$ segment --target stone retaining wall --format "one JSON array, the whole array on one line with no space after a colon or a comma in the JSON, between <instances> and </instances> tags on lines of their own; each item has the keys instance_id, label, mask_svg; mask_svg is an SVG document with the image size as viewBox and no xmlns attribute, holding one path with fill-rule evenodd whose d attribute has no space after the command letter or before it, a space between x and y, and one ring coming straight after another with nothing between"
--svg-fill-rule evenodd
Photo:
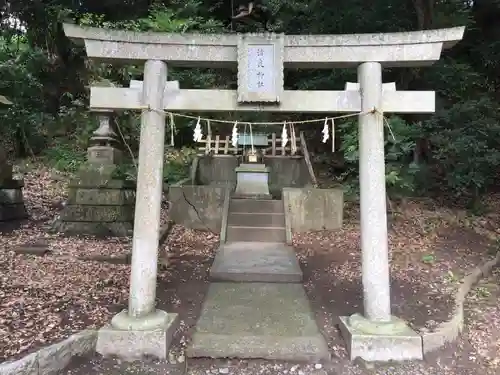
<instances>
[{"instance_id":1,"label":"stone retaining wall","mask_svg":"<svg viewBox=\"0 0 500 375\"><path fill-rule=\"evenodd\" d=\"M310 231L329 230L333 230L341 228L343 223L343 191L339 189L298 188L297 188L283 188L283 197L285 212L285 220L287 232L287 242L291 241L291 234Z\"/></svg>"},{"instance_id":2,"label":"stone retaining wall","mask_svg":"<svg viewBox=\"0 0 500 375\"><path fill-rule=\"evenodd\" d=\"M426 333L422 333L423 351L424 355L436 350L457 339L463 330L464 324L464 304L468 294L479 281L481 278L489 275L493 267L497 266L500 262L500 252L498 252L495 258L477 267L463 279L462 283L456 292L454 299L455 306L451 317L449 320L442 323L432 332Z\"/></svg>"},{"instance_id":3,"label":"stone retaining wall","mask_svg":"<svg viewBox=\"0 0 500 375\"><path fill-rule=\"evenodd\" d=\"M223 212L224 201L226 194L230 194L231 188L226 186L185 185L183 186L170 186L168 192L168 199L171 203L170 213L170 219L177 224L193 229L208 230L220 235Z\"/></svg>"},{"instance_id":4,"label":"stone retaining wall","mask_svg":"<svg viewBox=\"0 0 500 375\"><path fill-rule=\"evenodd\" d=\"M41 349L20 359L15 361L11 361L0 364L0 375L57 375L69 365L73 357L94 354L97 340L97 331L85 330L70 337L60 342Z\"/></svg>"}]
</instances>

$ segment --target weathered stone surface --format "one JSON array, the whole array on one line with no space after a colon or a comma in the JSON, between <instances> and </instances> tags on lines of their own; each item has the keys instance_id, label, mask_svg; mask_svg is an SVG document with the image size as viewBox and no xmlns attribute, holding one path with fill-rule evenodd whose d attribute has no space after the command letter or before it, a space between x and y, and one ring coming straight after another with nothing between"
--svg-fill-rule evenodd
<instances>
[{"instance_id":1,"label":"weathered stone surface","mask_svg":"<svg viewBox=\"0 0 500 375\"><path fill-rule=\"evenodd\" d=\"M289 68L326 68L354 66L366 61L381 61L387 66L427 65L439 59L443 48L450 48L463 37L464 27L400 33L333 35L284 35L284 63ZM163 59L177 65L200 67L204 66L213 67L237 63L237 53L238 35L201 34L179 34L157 33L152 41L150 34L108 30L95 28L84 28L71 24L64 24L64 31L68 37L79 40L84 39L88 57L107 60L112 59L135 60ZM189 54L179 53L178 45L191 48ZM128 42L121 48L115 48L118 41Z\"/></svg>"},{"instance_id":2,"label":"weathered stone surface","mask_svg":"<svg viewBox=\"0 0 500 375\"><path fill-rule=\"evenodd\" d=\"M64 341L57 343L38 351L38 358L39 372L48 375L54 375L59 373L63 369L68 366L73 356L71 349L71 345L66 339Z\"/></svg>"},{"instance_id":3,"label":"weathered stone surface","mask_svg":"<svg viewBox=\"0 0 500 375\"><path fill-rule=\"evenodd\" d=\"M110 189L101 187L92 189L84 188L74 189L76 188L70 188L68 196L68 204L73 205L85 205L108 206L133 205L135 204L135 191L131 189Z\"/></svg>"},{"instance_id":4,"label":"weathered stone surface","mask_svg":"<svg viewBox=\"0 0 500 375\"><path fill-rule=\"evenodd\" d=\"M131 189L135 190L136 186L135 181L127 180L117 180L103 177L99 174L92 174L90 171L88 175L84 173L81 177L71 180L68 185L69 188L80 188L93 189L97 188L118 189Z\"/></svg>"},{"instance_id":5,"label":"weathered stone surface","mask_svg":"<svg viewBox=\"0 0 500 375\"><path fill-rule=\"evenodd\" d=\"M417 360L423 359L422 338L408 326L405 330L398 329L395 333L384 332L380 334L368 333L352 326L349 321L350 317L340 317L340 329L346 343L351 360L359 357L366 361L394 361Z\"/></svg>"},{"instance_id":6,"label":"weathered stone surface","mask_svg":"<svg viewBox=\"0 0 500 375\"><path fill-rule=\"evenodd\" d=\"M272 195L281 197L283 188L302 188L312 183L304 158L288 158L265 156L264 159L264 163L270 168L269 181L269 189Z\"/></svg>"},{"instance_id":7,"label":"weathered stone surface","mask_svg":"<svg viewBox=\"0 0 500 375\"><path fill-rule=\"evenodd\" d=\"M101 236L113 235L118 236L128 236L133 227L135 212L135 182L112 178L112 173L115 168L113 165L99 166L87 165L78 172L78 177L69 183L68 201L59 218L53 225L53 231L69 234L83 234Z\"/></svg>"},{"instance_id":8,"label":"weathered stone surface","mask_svg":"<svg viewBox=\"0 0 500 375\"><path fill-rule=\"evenodd\" d=\"M107 146L100 146L96 145L88 148L87 152L87 156L88 162L92 164L105 165L110 165L112 166L117 165L121 162L122 158L122 152L115 147Z\"/></svg>"},{"instance_id":9,"label":"weathered stone surface","mask_svg":"<svg viewBox=\"0 0 500 375\"><path fill-rule=\"evenodd\" d=\"M99 206L67 205L61 215L61 221L77 222L79 221L86 222L129 222L134 220L134 206Z\"/></svg>"},{"instance_id":10,"label":"weathered stone surface","mask_svg":"<svg viewBox=\"0 0 500 375\"><path fill-rule=\"evenodd\" d=\"M222 186L227 185L233 188L236 186L236 174L235 169L240 164L237 156L230 155L218 156L213 156L200 156L198 161L196 173L196 179L195 183L202 185L218 185Z\"/></svg>"},{"instance_id":11,"label":"weathered stone surface","mask_svg":"<svg viewBox=\"0 0 500 375\"><path fill-rule=\"evenodd\" d=\"M259 358L281 360L298 360L313 361L330 358L327 345L317 326L302 284L252 283L211 283L188 353L189 357L240 358Z\"/></svg>"},{"instance_id":12,"label":"weathered stone surface","mask_svg":"<svg viewBox=\"0 0 500 375\"><path fill-rule=\"evenodd\" d=\"M0 375L39 375L38 366L37 353L33 353L20 359L16 361L8 362L0 364Z\"/></svg>"},{"instance_id":13,"label":"weathered stone surface","mask_svg":"<svg viewBox=\"0 0 500 375\"><path fill-rule=\"evenodd\" d=\"M95 351L97 340L98 335L97 331L93 330L84 330L68 338L67 341L71 346L71 351L73 356L79 356L87 354Z\"/></svg>"},{"instance_id":14,"label":"weathered stone surface","mask_svg":"<svg viewBox=\"0 0 500 375\"><path fill-rule=\"evenodd\" d=\"M263 164L247 164L243 163L238 167L236 169L237 179L237 183L234 195L242 197L270 197L268 182L269 174L269 169Z\"/></svg>"},{"instance_id":15,"label":"weathered stone surface","mask_svg":"<svg viewBox=\"0 0 500 375\"><path fill-rule=\"evenodd\" d=\"M285 214L293 232L302 232L320 230L334 230L342 227L343 217L343 191L340 189L325 189L303 188L283 188L283 197L285 209Z\"/></svg>"},{"instance_id":16,"label":"weathered stone surface","mask_svg":"<svg viewBox=\"0 0 500 375\"><path fill-rule=\"evenodd\" d=\"M222 281L283 283L294 282L301 282L302 278L302 273L293 248L281 243L251 242L232 242L234 243L222 244L219 248L213 264L210 270L210 277L214 280Z\"/></svg>"},{"instance_id":17,"label":"weathered stone surface","mask_svg":"<svg viewBox=\"0 0 500 375\"><path fill-rule=\"evenodd\" d=\"M63 369L68 366L71 360L75 356L87 355L95 351L97 336L97 332L89 330L85 330L74 335L60 342L41 349L16 361L0 364L0 375L53 375L60 374Z\"/></svg>"},{"instance_id":18,"label":"weathered stone surface","mask_svg":"<svg viewBox=\"0 0 500 375\"><path fill-rule=\"evenodd\" d=\"M378 321L388 321L391 317L388 234L387 221L387 206L385 151L384 118L378 112L366 113L375 108L384 108L382 102L383 93L382 66L379 62L364 62L358 66L358 78L362 102L362 112L366 114L358 116L359 128L359 174L360 196L361 256L363 274L362 280L363 288L364 314L368 319Z\"/></svg>"},{"instance_id":19,"label":"weathered stone surface","mask_svg":"<svg viewBox=\"0 0 500 375\"><path fill-rule=\"evenodd\" d=\"M131 235L133 230L133 222L74 222L57 220L54 224L52 228L53 231L70 235L86 234L98 236L116 236L123 237Z\"/></svg>"},{"instance_id":20,"label":"weathered stone surface","mask_svg":"<svg viewBox=\"0 0 500 375\"><path fill-rule=\"evenodd\" d=\"M224 200L225 194L229 194L229 189L224 186L214 186L189 185L185 186L172 186L169 188L168 197L172 205L170 212L171 219L176 223L193 229L210 230L216 233L220 233Z\"/></svg>"},{"instance_id":21,"label":"weathered stone surface","mask_svg":"<svg viewBox=\"0 0 500 375\"><path fill-rule=\"evenodd\" d=\"M110 325L104 327L99 330L96 347L96 351L103 356L118 356L121 360L132 361L137 360L147 356L152 356L159 359L166 359L168 354L173 335L179 326L179 319L178 314L168 314L169 319L165 325L153 330L139 330L135 329L123 330L115 329Z\"/></svg>"},{"instance_id":22,"label":"weathered stone surface","mask_svg":"<svg viewBox=\"0 0 500 375\"><path fill-rule=\"evenodd\" d=\"M190 111L234 112L243 111L316 113L343 112L355 113L360 112L360 93L353 91L310 91L284 90L279 106L271 105L246 104L240 105L237 101L237 94L236 90L183 89L175 100L164 100L164 110L181 111ZM383 101L384 109L389 112L402 113L431 113L435 111L435 93L431 91L398 91L385 93ZM126 88L110 87L91 87L90 108L98 108L104 106L117 109L137 109L141 104L138 91Z\"/></svg>"},{"instance_id":23,"label":"weathered stone surface","mask_svg":"<svg viewBox=\"0 0 500 375\"><path fill-rule=\"evenodd\" d=\"M29 244L30 243L22 245L13 250L17 253L20 254L26 254L37 255L42 256L50 252L49 248L47 243L37 243Z\"/></svg>"}]
</instances>

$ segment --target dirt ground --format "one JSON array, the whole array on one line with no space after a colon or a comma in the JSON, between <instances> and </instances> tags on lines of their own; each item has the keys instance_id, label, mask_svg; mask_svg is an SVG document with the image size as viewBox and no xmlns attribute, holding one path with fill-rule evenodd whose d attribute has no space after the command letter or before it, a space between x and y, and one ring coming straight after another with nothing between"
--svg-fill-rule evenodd
<instances>
[{"instance_id":1,"label":"dirt ground","mask_svg":"<svg viewBox=\"0 0 500 375\"><path fill-rule=\"evenodd\" d=\"M169 361L126 364L114 359L104 359L97 357L76 359L64 374L229 374L426 374L499 374L500 320L500 307L494 303L500 296L498 271L476 288L467 307L467 330L459 342L434 354L425 362L372 367L348 361L343 342L336 328L338 316L362 311L358 215L356 209L349 209L342 231L310 233L293 238L304 271L306 288L319 324L331 348L332 361L310 365L261 361L215 360L186 360L183 353L194 327L208 284L207 275L217 247L217 236L175 226L163 250L169 256L171 266L159 274L157 300L159 308L180 314L182 324L176 335ZM0 239L0 362L20 357L40 347L60 340L86 327L98 327L108 322L113 315L125 307L127 302L129 266L76 259L82 255L122 255L130 252L130 239L67 238L46 233L47 224L58 214L53 201L61 198L64 184L54 180L49 171L39 171L26 175L26 203L33 218L17 231L4 232ZM399 206L392 216L390 235L393 314L407 319L416 330L430 330L450 315L451 297L462 276L479 263L493 257L499 219L492 214L471 218L461 211L435 207L429 202L412 202ZM47 243L51 252L43 256L15 254L14 250L21 244L42 240ZM494 206L499 200L493 199L490 206Z\"/></svg>"}]
</instances>

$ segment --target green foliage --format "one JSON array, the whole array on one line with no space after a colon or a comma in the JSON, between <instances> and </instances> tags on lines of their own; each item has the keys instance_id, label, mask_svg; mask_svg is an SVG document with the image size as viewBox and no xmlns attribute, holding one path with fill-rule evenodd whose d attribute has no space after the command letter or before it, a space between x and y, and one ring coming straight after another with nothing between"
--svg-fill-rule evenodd
<instances>
[{"instance_id":1,"label":"green foliage","mask_svg":"<svg viewBox=\"0 0 500 375\"><path fill-rule=\"evenodd\" d=\"M490 188L494 187L498 180L497 175L500 164L500 144L498 138L500 131L500 116L495 104L488 98L479 99L456 103L448 108L440 110L426 125L433 147L433 157L437 165L437 172L445 186L457 196L469 196L476 198Z\"/></svg>"},{"instance_id":2,"label":"green foliage","mask_svg":"<svg viewBox=\"0 0 500 375\"><path fill-rule=\"evenodd\" d=\"M184 148L180 150L171 149L167 150L165 157L165 161L163 173L164 179L165 182L171 184L179 181L188 177L189 177L190 169L193 160L196 155L196 150L189 148Z\"/></svg>"},{"instance_id":3,"label":"green foliage","mask_svg":"<svg viewBox=\"0 0 500 375\"><path fill-rule=\"evenodd\" d=\"M163 178L165 183L172 184L180 181L188 177L189 177L190 169L192 162L196 154L195 150L188 148L183 148L179 150L168 148L165 153L163 172ZM115 170L113 176L115 178L121 178L131 180L136 180L137 176L136 166L132 163L125 163L118 166Z\"/></svg>"},{"instance_id":4,"label":"green foliage","mask_svg":"<svg viewBox=\"0 0 500 375\"><path fill-rule=\"evenodd\" d=\"M419 166L412 162L413 153L415 146L415 139L418 131L416 127L405 122L401 117L393 116L388 119L385 129L386 182L389 194L394 195L405 195L413 193L416 188L416 184L415 179L419 171ZM342 140L340 149L343 154L345 162L345 168L342 177L347 183L348 193L352 194L357 192L359 181L359 129L357 124L357 120L350 120L341 124L339 128L339 134Z\"/></svg>"},{"instance_id":5,"label":"green foliage","mask_svg":"<svg viewBox=\"0 0 500 375\"><path fill-rule=\"evenodd\" d=\"M60 171L65 172L69 172L73 173L77 172L84 163L86 163L86 153L81 151L77 151L73 148L71 144L65 143L60 143L44 151L44 155L46 158L48 164L52 167Z\"/></svg>"},{"instance_id":6,"label":"green foliage","mask_svg":"<svg viewBox=\"0 0 500 375\"><path fill-rule=\"evenodd\" d=\"M116 22L106 21L104 15L92 14L86 14L80 20L80 25L85 26L97 26L105 28L138 31L168 32L175 33L183 33L188 31L215 32L221 32L223 28L222 22L212 19L205 19L199 16L194 13L201 4L195 1L187 1L182 8L172 8L161 5L155 4L150 8L148 16L134 20L128 20Z\"/></svg>"}]
</instances>

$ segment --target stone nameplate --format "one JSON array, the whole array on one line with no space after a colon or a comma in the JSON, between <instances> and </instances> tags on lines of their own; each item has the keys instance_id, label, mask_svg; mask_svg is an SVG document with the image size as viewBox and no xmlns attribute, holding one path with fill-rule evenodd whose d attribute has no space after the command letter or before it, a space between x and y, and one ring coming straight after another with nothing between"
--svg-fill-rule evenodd
<instances>
[{"instance_id":1,"label":"stone nameplate","mask_svg":"<svg viewBox=\"0 0 500 375\"><path fill-rule=\"evenodd\" d=\"M284 34L246 34L239 37L238 46L238 103L279 103L283 92Z\"/></svg>"}]
</instances>

